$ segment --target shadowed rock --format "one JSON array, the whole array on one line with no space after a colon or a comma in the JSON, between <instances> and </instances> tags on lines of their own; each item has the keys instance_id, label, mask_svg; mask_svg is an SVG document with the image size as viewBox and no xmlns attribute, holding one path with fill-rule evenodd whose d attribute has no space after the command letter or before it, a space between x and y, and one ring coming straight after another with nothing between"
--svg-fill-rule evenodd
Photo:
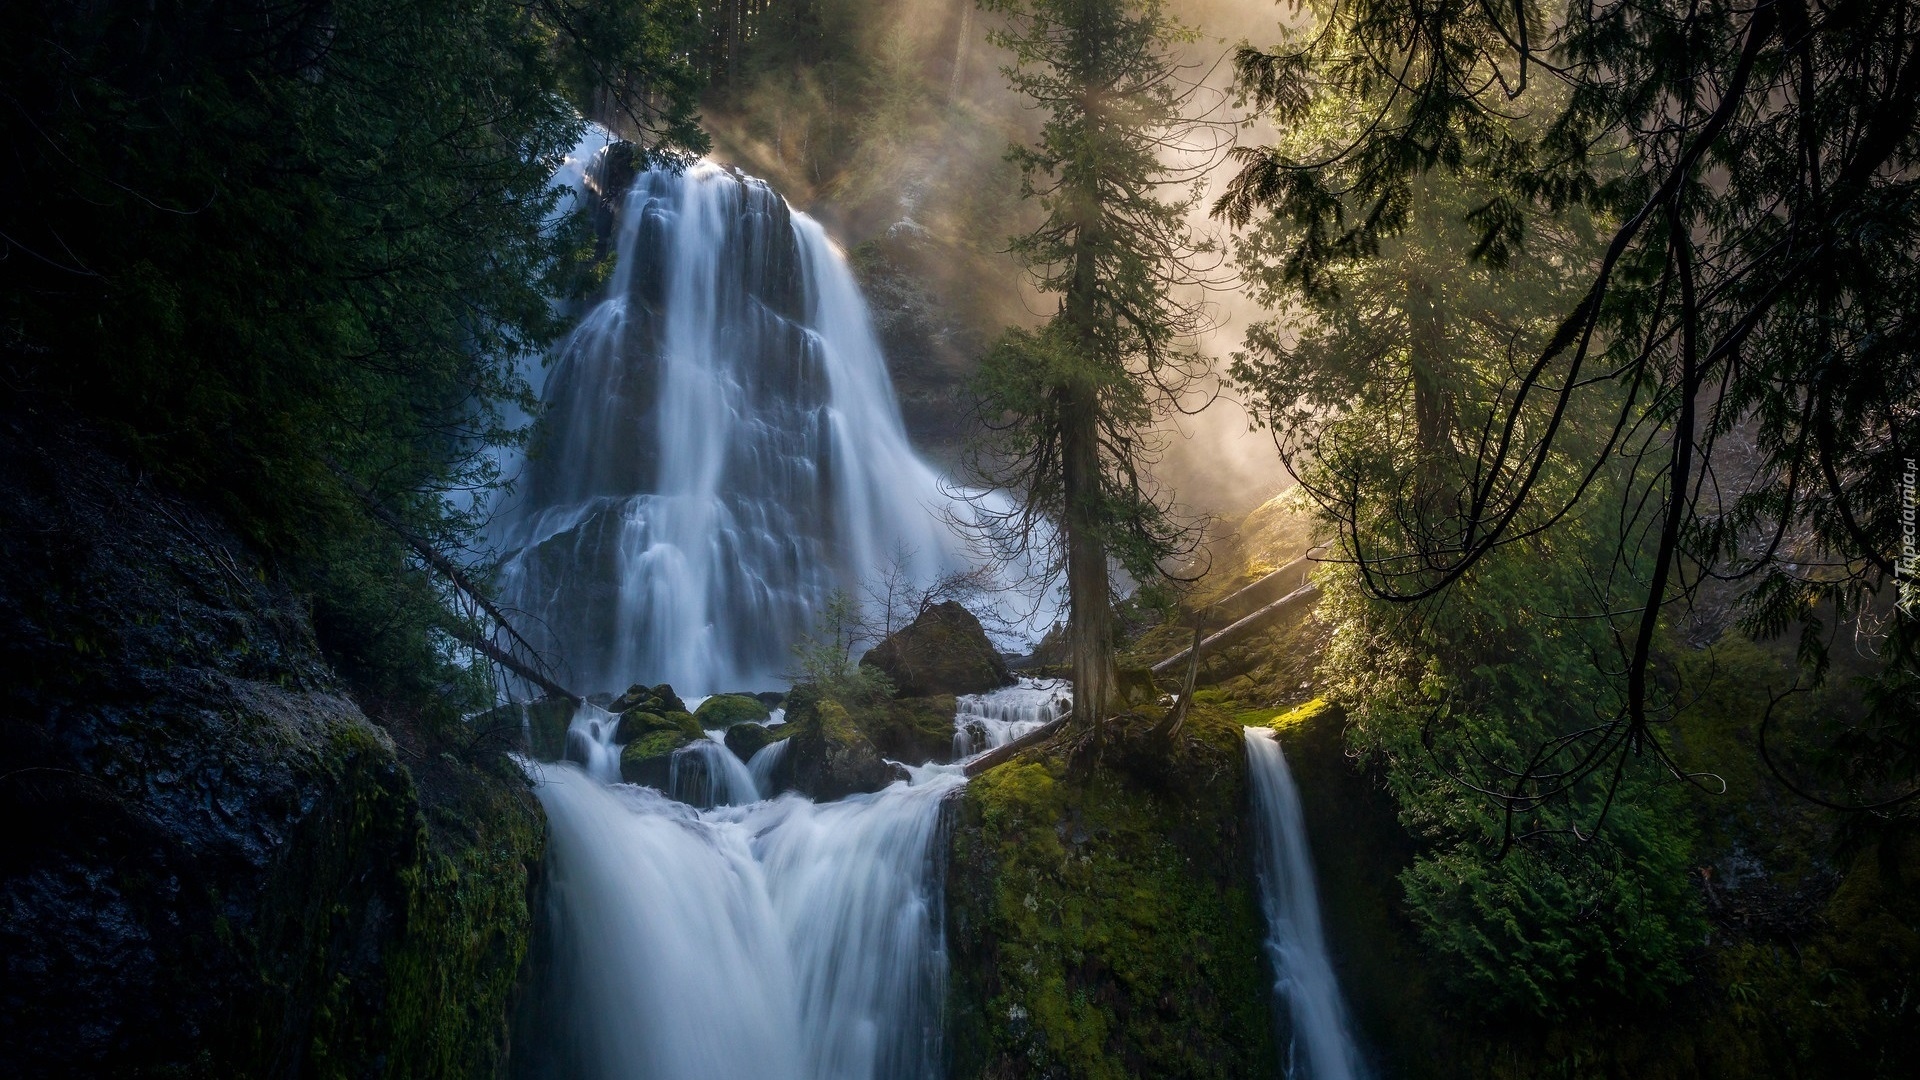
<instances>
[{"instance_id":1,"label":"shadowed rock","mask_svg":"<svg viewBox=\"0 0 1920 1080\"><path fill-rule=\"evenodd\" d=\"M934 695L983 693L1015 682L1013 677L976 617L958 602L948 601L930 607L910 624L889 637L863 657L861 664L878 668L892 680L899 697L921 697Z\"/></svg>"}]
</instances>

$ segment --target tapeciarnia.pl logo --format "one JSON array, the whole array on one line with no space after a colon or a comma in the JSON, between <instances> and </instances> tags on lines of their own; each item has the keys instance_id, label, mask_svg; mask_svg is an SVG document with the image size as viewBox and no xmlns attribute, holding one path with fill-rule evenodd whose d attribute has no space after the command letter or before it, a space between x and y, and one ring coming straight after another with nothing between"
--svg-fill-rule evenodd
<instances>
[{"instance_id":1,"label":"tapeciarnia.pl logo","mask_svg":"<svg viewBox=\"0 0 1920 1080\"><path fill-rule=\"evenodd\" d=\"M1920 614L1920 539L1917 535L1915 494L1917 474L1916 459L1910 458L1904 460L1904 469L1901 481L1901 548L1895 563L1897 606L1902 613L1910 617Z\"/></svg>"}]
</instances>

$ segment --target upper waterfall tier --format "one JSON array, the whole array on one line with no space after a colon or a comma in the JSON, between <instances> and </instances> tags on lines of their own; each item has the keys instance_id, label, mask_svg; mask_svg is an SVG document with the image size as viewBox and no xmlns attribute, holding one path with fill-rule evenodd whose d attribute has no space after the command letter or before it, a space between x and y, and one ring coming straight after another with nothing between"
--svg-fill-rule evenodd
<instances>
[{"instance_id":1,"label":"upper waterfall tier","mask_svg":"<svg viewBox=\"0 0 1920 1080\"><path fill-rule=\"evenodd\" d=\"M606 690L662 680L696 693L776 685L790 665L790 648L835 588L854 590L882 564L904 553L909 575L924 581L965 564L965 547L947 526L965 508L908 445L867 309L841 253L817 225L763 183L705 162L681 173L658 170L639 175L626 196L617 227L617 263L606 294L555 352L521 489L498 513L504 596L528 616L535 645L559 657L577 687Z\"/></svg>"}]
</instances>

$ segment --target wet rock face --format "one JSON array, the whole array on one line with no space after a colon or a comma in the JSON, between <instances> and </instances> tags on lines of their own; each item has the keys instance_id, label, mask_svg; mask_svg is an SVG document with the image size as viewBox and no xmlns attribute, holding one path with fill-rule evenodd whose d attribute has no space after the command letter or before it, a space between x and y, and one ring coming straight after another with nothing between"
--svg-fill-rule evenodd
<instances>
[{"instance_id":1,"label":"wet rock face","mask_svg":"<svg viewBox=\"0 0 1920 1080\"><path fill-rule=\"evenodd\" d=\"M391 738L344 695L317 653L302 604L262 573L240 540L192 505L138 479L70 426L0 414L0 670L0 819L13 824L0 848L0 1076L248 1076L489 1074L503 1055L505 1003L528 936L526 885L540 858L540 819L522 781L478 774L464 763L405 766ZM464 838L441 832L421 813L431 787L436 805L468 822Z\"/></svg>"},{"instance_id":2,"label":"wet rock face","mask_svg":"<svg viewBox=\"0 0 1920 1080\"><path fill-rule=\"evenodd\" d=\"M976 617L958 602L948 601L930 607L907 626L867 653L861 663L882 670L893 682L900 698L983 693L1015 682L1003 658L999 655Z\"/></svg>"}]
</instances>

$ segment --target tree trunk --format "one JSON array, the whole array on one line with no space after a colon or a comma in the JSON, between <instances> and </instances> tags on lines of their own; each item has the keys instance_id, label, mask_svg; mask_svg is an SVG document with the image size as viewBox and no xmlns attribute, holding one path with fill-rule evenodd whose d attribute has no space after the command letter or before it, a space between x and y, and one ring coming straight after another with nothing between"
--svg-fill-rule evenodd
<instances>
[{"instance_id":1,"label":"tree trunk","mask_svg":"<svg viewBox=\"0 0 1920 1080\"><path fill-rule=\"evenodd\" d=\"M1069 387L1063 394L1062 449L1064 480L1067 577L1070 605L1068 633L1077 722L1098 729L1103 725L1117 676L1113 656L1113 633L1108 560L1101 536L1099 505L1101 491L1096 403L1090 390Z\"/></svg>"},{"instance_id":2,"label":"tree trunk","mask_svg":"<svg viewBox=\"0 0 1920 1080\"><path fill-rule=\"evenodd\" d=\"M1108 359L1102 353L1097 252L1102 241L1097 192L1086 192L1076 202L1084 217L1077 232L1074 254L1075 273L1061 312L1072 333L1082 372L1061 389L1061 446L1069 602L1069 643L1078 724L1102 730L1117 679L1114 661L1110 574L1104 535L1099 388L1101 369Z\"/></svg>"},{"instance_id":3,"label":"tree trunk","mask_svg":"<svg viewBox=\"0 0 1920 1080\"><path fill-rule=\"evenodd\" d=\"M1408 344L1410 372L1413 386L1416 434L1423 457L1437 457L1448 443L1451 422L1450 405L1441 366L1445 348L1444 318L1433 285L1420 269L1414 269L1406 279L1406 305L1409 328Z\"/></svg>"}]
</instances>

